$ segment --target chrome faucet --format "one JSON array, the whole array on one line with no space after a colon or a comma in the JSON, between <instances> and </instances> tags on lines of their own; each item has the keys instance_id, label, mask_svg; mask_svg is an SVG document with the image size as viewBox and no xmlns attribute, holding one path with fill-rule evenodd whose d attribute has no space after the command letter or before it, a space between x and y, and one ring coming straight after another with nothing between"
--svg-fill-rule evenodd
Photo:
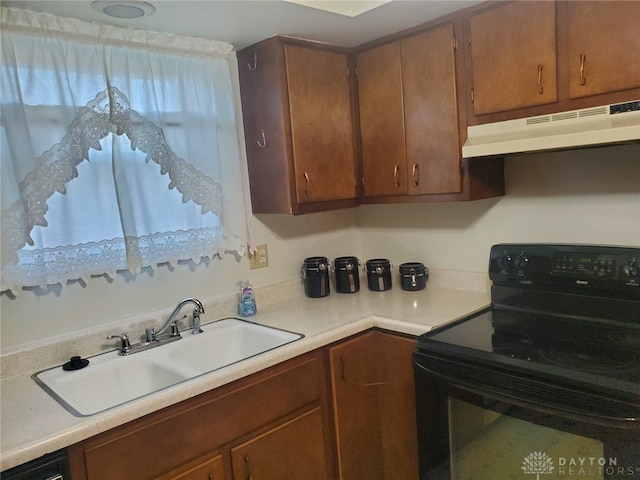
<instances>
[{"instance_id":1,"label":"chrome faucet","mask_svg":"<svg viewBox=\"0 0 640 480\"><path fill-rule=\"evenodd\" d=\"M192 315L193 317L193 325L192 334L202 333L200 319L200 315L205 313L204 308L201 302L194 298L188 298L181 301L176 307L162 327L156 332L152 329L146 329L146 341L152 341L156 340L168 331L169 331L168 337L179 337L180 335L177 324L180 319L177 316L181 309L186 305L190 303L195 305Z\"/></svg>"},{"instance_id":2,"label":"chrome faucet","mask_svg":"<svg viewBox=\"0 0 640 480\"><path fill-rule=\"evenodd\" d=\"M106 339L120 339L120 344L119 355L125 356L159 346L182 338L177 325L179 321L187 316L177 318L177 315L184 306L190 303L195 305L192 315L193 317L193 325L192 334L202 333L200 315L205 313L203 305L199 300L192 298L187 298L180 302L171 314L163 326L157 332L152 328L145 329L145 341L140 342L132 345L127 334L123 333L118 335L110 335Z\"/></svg>"}]
</instances>

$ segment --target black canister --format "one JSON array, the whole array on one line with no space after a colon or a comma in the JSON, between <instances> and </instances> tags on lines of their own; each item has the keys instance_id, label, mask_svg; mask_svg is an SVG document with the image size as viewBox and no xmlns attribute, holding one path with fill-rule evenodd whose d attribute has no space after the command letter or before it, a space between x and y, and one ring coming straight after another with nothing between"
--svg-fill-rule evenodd
<instances>
[{"instance_id":1,"label":"black canister","mask_svg":"<svg viewBox=\"0 0 640 480\"><path fill-rule=\"evenodd\" d=\"M366 262L367 279L369 291L385 291L391 289L392 285L391 266L389 259L371 259Z\"/></svg>"},{"instance_id":2,"label":"black canister","mask_svg":"<svg viewBox=\"0 0 640 480\"><path fill-rule=\"evenodd\" d=\"M399 267L401 282L401 289L409 291L416 291L424 289L426 286L429 274L428 269L424 264L417 262L402 263Z\"/></svg>"},{"instance_id":3,"label":"black canister","mask_svg":"<svg viewBox=\"0 0 640 480\"><path fill-rule=\"evenodd\" d=\"M359 274L359 261L357 257L349 256L339 257L334 259L334 267L336 286L336 291L339 293L353 293L358 292L360 287Z\"/></svg>"},{"instance_id":4,"label":"black canister","mask_svg":"<svg viewBox=\"0 0 640 480\"><path fill-rule=\"evenodd\" d=\"M310 257L305 259L302 268L302 277L304 281L305 291L306 296L312 298L318 298L328 296L330 293L329 270L329 262L327 257L315 256L317 257Z\"/></svg>"}]
</instances>

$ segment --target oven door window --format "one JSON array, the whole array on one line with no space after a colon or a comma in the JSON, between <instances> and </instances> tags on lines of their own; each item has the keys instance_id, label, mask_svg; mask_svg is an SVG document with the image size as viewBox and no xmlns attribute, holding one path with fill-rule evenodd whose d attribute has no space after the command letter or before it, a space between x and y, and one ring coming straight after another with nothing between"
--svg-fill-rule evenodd
<instances>
[{"instance_id":1,"label":"oven door window","mask_svg":"<svg viewBox=\"0 0 640 480\"><path fill-rule=\"evenodd\" d=\"M451 478L460 480L531 479L539 480L565 478L597 480L604 480L607 468L611 462L606 458L604 444L599 440L535 423L539 418L528 420L519 417L531 416L532 411L525 415L521 408L496 401L489 405L479 406L449 396L448 406Z\"/></svg>"}]
</instances>

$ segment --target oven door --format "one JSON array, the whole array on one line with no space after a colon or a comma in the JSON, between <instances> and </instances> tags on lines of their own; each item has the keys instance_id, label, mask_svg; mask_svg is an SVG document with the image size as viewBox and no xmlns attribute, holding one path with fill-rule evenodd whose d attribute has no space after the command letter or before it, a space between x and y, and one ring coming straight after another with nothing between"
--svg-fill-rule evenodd
<instances>
[{"instance_id":1,"label":"oven door","mask_svg":"<svg viewBox=\"0 0 640 480\"><path fill-rule=\"evenodd\" d=\"M417 359L414 363L415 376L420 470L420 480L501 480L516 479L547 480L566 479L571 480L640 479L640 429L638 422L613 420L574 415L539 407L522 399L507 398L497 394L483 392L481 387L461 386L425 370Z\"/></svg>"}]
</instances>

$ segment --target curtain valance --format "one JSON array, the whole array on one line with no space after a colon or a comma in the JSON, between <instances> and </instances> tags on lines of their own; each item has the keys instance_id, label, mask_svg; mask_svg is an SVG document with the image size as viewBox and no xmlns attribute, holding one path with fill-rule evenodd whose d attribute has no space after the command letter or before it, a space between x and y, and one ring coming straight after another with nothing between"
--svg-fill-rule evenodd
<instances>
[{"instance_id":1,"label":"curtain valance","mask_svg":"<svg viewBox=\"0 0 640 480\"><path fill-rule=\"evenodd\" d=\"M231 46L227 43L117 28L41 14L2 8L2 55L0 65L2 208L2 290L49 284L127 269L133 273L162 263L201 259L229 252L244 256L250 243L235 108L228 59Z\"/></svg>"}]
</instances>

